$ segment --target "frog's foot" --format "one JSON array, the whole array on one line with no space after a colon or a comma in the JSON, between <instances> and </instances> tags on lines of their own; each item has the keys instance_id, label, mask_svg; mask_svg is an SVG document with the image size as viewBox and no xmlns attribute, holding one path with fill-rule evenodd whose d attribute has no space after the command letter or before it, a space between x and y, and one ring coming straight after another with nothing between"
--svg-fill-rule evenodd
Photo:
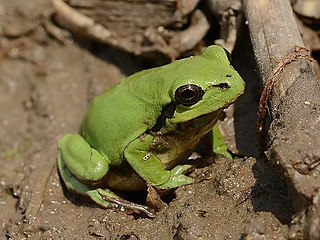
<instances>
[{"instance_id":1,"label":"frog's foot","mask_svg":"<svg viewBox=\"0 0 320 240\"><path fill-rule=\"evenodd\" d=\"M184 172L192 167L191 165L178 165L170 171L170 178L164 183L159 185L155 185L156 188L161 189L170 189L193 183L193 179L190 177L186 176L183 174Z\"/></svg>"},{"instance_id":2,"label":"frog's foot","mask_svg":"<svg viewBox=\"0 0 320 240\"><path fill-rule=\"evenodd\" d=\"M136 212L136 211L145 213L148 217L153 218L155 217L155 211L147 206L134 203L126 200L119 197L114 197L114 193L113 193L109 190L99 189L98 188L94 194L95 196L97 192L99 194L99 198L100 198L106 202L110 203L116 206L117 207L124 207L124 208L132 210Z\"/></svg>"},{"instance_id":3,"label":"frog's foot","mask_svg":"<svg viewBox=\"0 0 320 240\"><path fill-rule=\"evenodd\" d=\"M223 147L222 148L218 148L214 149L214 153L219 157L221 157L217 159L221 159L222 156L222 159L228 158L226 159L230 160L234 159L233 158L232 154L229 151L229 150Z\"/></svg>"},{"instance_id":4,"label":"frog's foot","mask_svg":"<svg viewBox=\"0 0 320 240\"><path fill-rule=\"evenodd\" d=\"M146 206L133 203L128 201L121 198L111 191L107 189L96 188L93 186L87 185L82 183L69 171L67 167L62 160L61 157L58 157L58 166L60 175L67 189L71 191L89 198L98 205L103 208L114 209L119 209L119 207L123 207L127 209L133 210L136 212L141 212L145 213L148 217L154 218L155 214L154 210Z\"/></svg>"}]
</instances>

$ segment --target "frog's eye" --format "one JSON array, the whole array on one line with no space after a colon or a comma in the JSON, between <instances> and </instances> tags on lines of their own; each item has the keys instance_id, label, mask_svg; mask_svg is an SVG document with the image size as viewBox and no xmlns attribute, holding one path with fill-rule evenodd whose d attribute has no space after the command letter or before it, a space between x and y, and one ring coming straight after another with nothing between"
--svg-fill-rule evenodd
<instances>
[{"instance_id":1,"label":"frog's eye","mask_svg":"<svg viewBox=\"0 0 320 240\"><path fill-rule=\"evenodd\" d=\"M181 104L185 106L190 106L195 104L202 99L204 92L199 86L192 84L185 84L187 85L180 86L175 92L175 99L178 104Z\"/></svg>"},{"instance_id":2,"label":"frog's eye","mask_svg":"<svg viewBox=\"0 0 320 240\"><path fill-rule=\"evenodd\" d=\"M224 50L229 61L231 64L232 60L231 53L226 49L224 47Z\"/></svg>"}]
</instances>

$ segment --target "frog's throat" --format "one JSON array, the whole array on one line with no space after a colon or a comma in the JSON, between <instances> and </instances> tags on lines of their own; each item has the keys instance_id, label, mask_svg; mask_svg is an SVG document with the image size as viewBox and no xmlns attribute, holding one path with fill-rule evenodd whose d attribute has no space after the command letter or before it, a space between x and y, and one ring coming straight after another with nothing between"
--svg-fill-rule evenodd
<instances>
[{"instance_id":1,"label":"frog's throat","mask_svg":"<svg viewBox=\"0 0 320 240\"><path fill-rule=\"evenodd\" d=\"M165 169L170 169L183 161L188 157L198 144L202 137L211 130L216 123L222 111L222 109L213 113L205 114L198 117L194 119L184 122L176 124L173 126L163 127L159 132L154 135L153 143L150 150L160 159L163 164Z\"/></svg>"}]
</instances>

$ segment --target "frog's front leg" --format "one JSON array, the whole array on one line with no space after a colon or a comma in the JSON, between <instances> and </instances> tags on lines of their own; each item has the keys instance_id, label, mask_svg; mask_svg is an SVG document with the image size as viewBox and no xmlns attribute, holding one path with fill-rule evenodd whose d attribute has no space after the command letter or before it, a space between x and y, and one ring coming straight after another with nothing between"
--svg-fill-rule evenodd
<instances>
[{"instance_id":1,"label":"frog's front leg","mask_svg":"<svg viewBox=\"0 0 320 240\"><path fill-rule=\"evenodd\" d=\"M232 156L229 151L228 148L227 143L226 145L225 140L223 134L219 128L220 127L216 124L213 128L210 134L212 134L211 135L213 142L212 146L212 150L215 154L222 155L228 159L232 159Z\"/></svg>"},{"instance_id":2,"label":"frog's front leg","mask_svg":"<svg viewBox=\"0 0 320 240\"><path fill-rule=\"evenodd\" d=\"M150 150L150 145L152 142L153 136L148 134L131 142L126 148L124 152L124 155L127 161L138 175L147 182L156 187L160 189L169 189L178 187L183 185L190 184L193 182L192 178L186 176L182 173L191 167L191 165L179 165L171 170L164 169L163 165L159 159Z\"/></svg>"},{"instance_id":3,"label":"frog's front leg","mask_svg":"<svg viewBox=\"0 0 320 240\"><path fill-rule=\"evenodd\" d=\"M146 206L140 205L124 200L108 189L102 189L95 186L107 173L109 169L109 165L107 159L94 149L78 134L66 134L59 142L58 147L59 151L58 156L58 167L60 175L68 190L75 192L88 197L101 207L106 208L116 207L120 205L136 211L142 211L150 217L154 217L154 211Z\"/></svg>"}]
</instances>

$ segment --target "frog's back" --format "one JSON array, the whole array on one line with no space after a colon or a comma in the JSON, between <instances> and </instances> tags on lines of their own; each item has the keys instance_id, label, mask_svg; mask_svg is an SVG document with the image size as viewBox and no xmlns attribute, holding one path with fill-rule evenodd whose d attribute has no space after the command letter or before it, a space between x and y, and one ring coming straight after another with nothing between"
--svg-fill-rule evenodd
<instances>
[{"instance_id":1,"label":"frog's back","mask_svg":"<svg viewBox=\"0 0 320 240\"><path fill-rule=\"evenodd\" d=\"M149 70L138 73L126 79L103 93L94 99L89 108L82 121L80 129L80 133L92 147L99 151L102 155L106 156L111 160L110 164L119 165L123 160L123 150L128 144L154 125L157 117L161 113L162 103L155 103L154 99L150 98L150 93L153 88L150 79L148 83L136 85L136 81L144 82L145 79L153 75ZM162 101L158 96L157 101ZM143 85L145 89L140 89Z\"/></svg>"}]
</instances>

